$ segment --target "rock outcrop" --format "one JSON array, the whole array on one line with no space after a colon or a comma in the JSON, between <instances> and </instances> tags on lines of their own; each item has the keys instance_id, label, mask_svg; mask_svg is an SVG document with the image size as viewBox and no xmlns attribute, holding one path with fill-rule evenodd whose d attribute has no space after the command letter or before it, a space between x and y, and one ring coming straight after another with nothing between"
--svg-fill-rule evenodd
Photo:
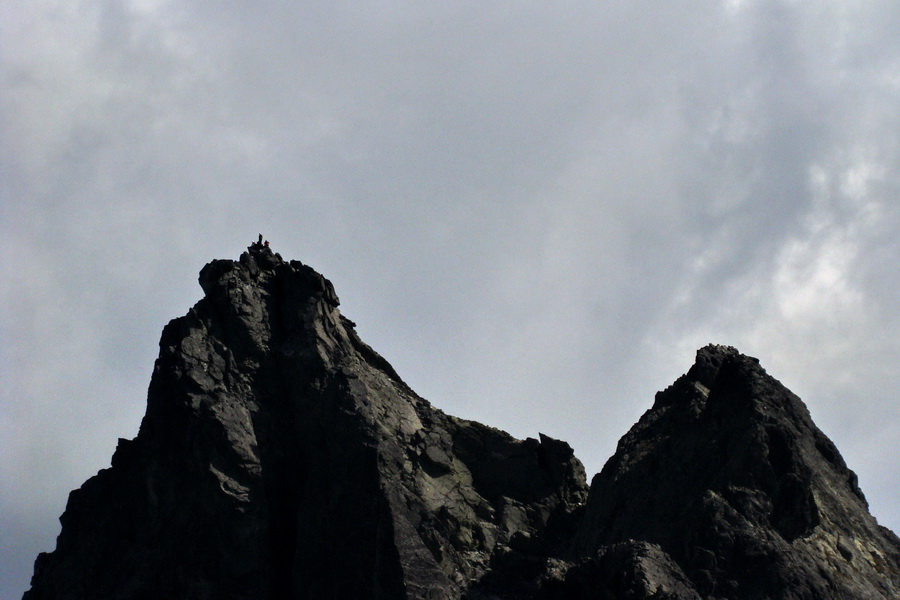
<instances>
[{"instance_id":1,"label":"rock outcrop","mask_svg":"<svg viewBox=\"0 0 900 600\"><path fill-rule=\"evenodd\" d=\"M332 283L310 268L255 243L238 261L214 260L199 275L205 297L186 315L164 328L140 434L133 440L120 440L111 465L70 494L55 552L39 555L27 600L264 599L747 598L894 598L900 591L900 542L869 515L862 492L832 443L813 425L803 404L755 363L730 348L706 347L691 370L657 398L588 489L583 468L566 443L543 436L520 441L497 429L446 415L410 390L386 360L358 338L353 323L341 315Z\"/></svg>"},{"instance_id":2,"label":"rock outcrop","mask_svg":"<svg viewBox=\"0 0 900 600\"><path fill-rule=\"evenodd\" d=\"M591 575L578 585L584 590L604 579L612 548L618 548L651 584L656 581L663 598L758 598L775 599L900 598L900 540L872 518L854 473L848 469L834 444L814 425L804 404L751 358L730 347L709 346L699 350L695 365L666 390L657 394L654 405L620 441L616 453L593 480L585 516L576 537L579 557L587 557L578 568Z\"/></svg>"}]
</instances>

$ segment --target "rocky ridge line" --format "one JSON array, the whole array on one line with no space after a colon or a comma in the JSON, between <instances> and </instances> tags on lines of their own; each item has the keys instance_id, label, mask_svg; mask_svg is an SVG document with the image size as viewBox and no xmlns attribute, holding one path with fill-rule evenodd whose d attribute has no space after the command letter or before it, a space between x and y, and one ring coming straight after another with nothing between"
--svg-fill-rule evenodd
<instances>
[{"instance_id":1,"label":"rocky ridge line","mask_svg":"<svg viewBox=\"0 0 900 600\"><path fill-rule=\"evenodd\" d=\"M726 346L701 348L694 367L658 397L588 488L583 467L566 443L548 438L517 440L497 429L447 415L414 393L384 358L363 342L342 314L332 284L312 269L255 243L238 261L215 260L201 270L202 301L164 328L140 433L134 440L120 440L111 465L71 493L55 552L39 555L27 600L188 598L197 600L287 598L480 599L733 598L900 598L900 541L871 517L855 478L832 443L814 426L803 403L749 358Z\"/></svg>"}]
</instances>

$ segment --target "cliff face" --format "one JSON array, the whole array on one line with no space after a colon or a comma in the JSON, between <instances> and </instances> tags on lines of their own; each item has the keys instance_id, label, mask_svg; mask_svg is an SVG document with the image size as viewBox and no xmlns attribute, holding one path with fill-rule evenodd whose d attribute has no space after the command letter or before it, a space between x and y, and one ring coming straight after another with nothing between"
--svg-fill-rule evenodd
<instances>
[{"instance_id":1,"label":"cliff face","mask_svg":"<svg viewBox=\"0 0 900 600\"><path fill-rule=\"evenodd\" d=\"M872 518L854 473L848 469L834 444L814 425L803 402L763 370L756 359L744 356L731 347L709 346L698 351L696 364L665 391L658 393L654 405L620 441L616 453L593 480L585 517L576 538L581 556L596 555L579 568L599 578L611 547L624 554L664 553L669 560L662 583L678 598L701 597L795 599L900 597L900 540ZM687 592L678 583L689 583Z\"/></svg>"},{"instance_id":2,"label":"cliff face","mask_svg":"<svg viewBox=\"0 0 900 600\"><path fill-rule=\"evenodd\" d=\"M359 339L351 322L340 314L332 284L310 268L255 246L238 261L212 261L199 275L205 297L184 317L171 321L163 333L140 432L134 440L120 440L111 465L70 495L55 552L39 555L27 600L104 599L429 598L891 598L900 595L900 541L876 525L855 480L833 445L812 423L802 403L751 360L728 348L710 347L699 351L697 364L664 393L620 443L618 451L588 489L583 468L566 443L548 438L517 440L499 430L446 415L415 394L384 359Z\"/></svg>"}]
</instances>

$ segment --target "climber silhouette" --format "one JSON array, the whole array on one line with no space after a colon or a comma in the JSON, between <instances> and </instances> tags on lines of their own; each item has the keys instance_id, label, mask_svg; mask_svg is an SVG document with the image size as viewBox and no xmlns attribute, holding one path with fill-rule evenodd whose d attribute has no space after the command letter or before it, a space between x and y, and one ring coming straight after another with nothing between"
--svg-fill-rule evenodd
<instances>
[{"instance_id":1,"label":"climber silhouette","mask_svg":"<svg viewBox=\"0 0 900 600\"><path fill-rule=\"evenodd\" d=\"M252 243L247 249L252 253L260 252L263 248L269 246L267 241L264 247L263 241L263 237L261 233L258 236L258 240Z\"/></svg>"}]
</instances>

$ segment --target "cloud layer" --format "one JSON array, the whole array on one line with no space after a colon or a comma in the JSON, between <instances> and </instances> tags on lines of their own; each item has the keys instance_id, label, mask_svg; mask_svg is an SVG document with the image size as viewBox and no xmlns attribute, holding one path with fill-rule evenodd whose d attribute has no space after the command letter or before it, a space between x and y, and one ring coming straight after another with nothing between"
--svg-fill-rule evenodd
<instances>
[{"instance_id":1,"label":"cloud layer","mask_svg":"<svg viewBox=\"0 0 900 600\"><path fill-rule=\"evenodd\" d=\"M591 472L597 472L621 436L662 389L690 366L695 349L708 342L729 343L752 355L807 402L816 422L837 442L882 524L899 530L898 445L900 226L900 21L893 3L699 2L652 8L624 1L583 8L549 3L327 3L178 3L165 0L13 3L0 0L0 225L3 263L0 434L0 527L4 532L0 596L13 597L25 590L35 553L51 550L67 492L108 463L117 438L136 435L161 327L200 298L195 275L208 259L236 256L261 230L285 257L302 260L334 280L346 315L419 393L450 413L487 422L521 437L544 433L570 441Z\"/></svg>"}]
</instances>

